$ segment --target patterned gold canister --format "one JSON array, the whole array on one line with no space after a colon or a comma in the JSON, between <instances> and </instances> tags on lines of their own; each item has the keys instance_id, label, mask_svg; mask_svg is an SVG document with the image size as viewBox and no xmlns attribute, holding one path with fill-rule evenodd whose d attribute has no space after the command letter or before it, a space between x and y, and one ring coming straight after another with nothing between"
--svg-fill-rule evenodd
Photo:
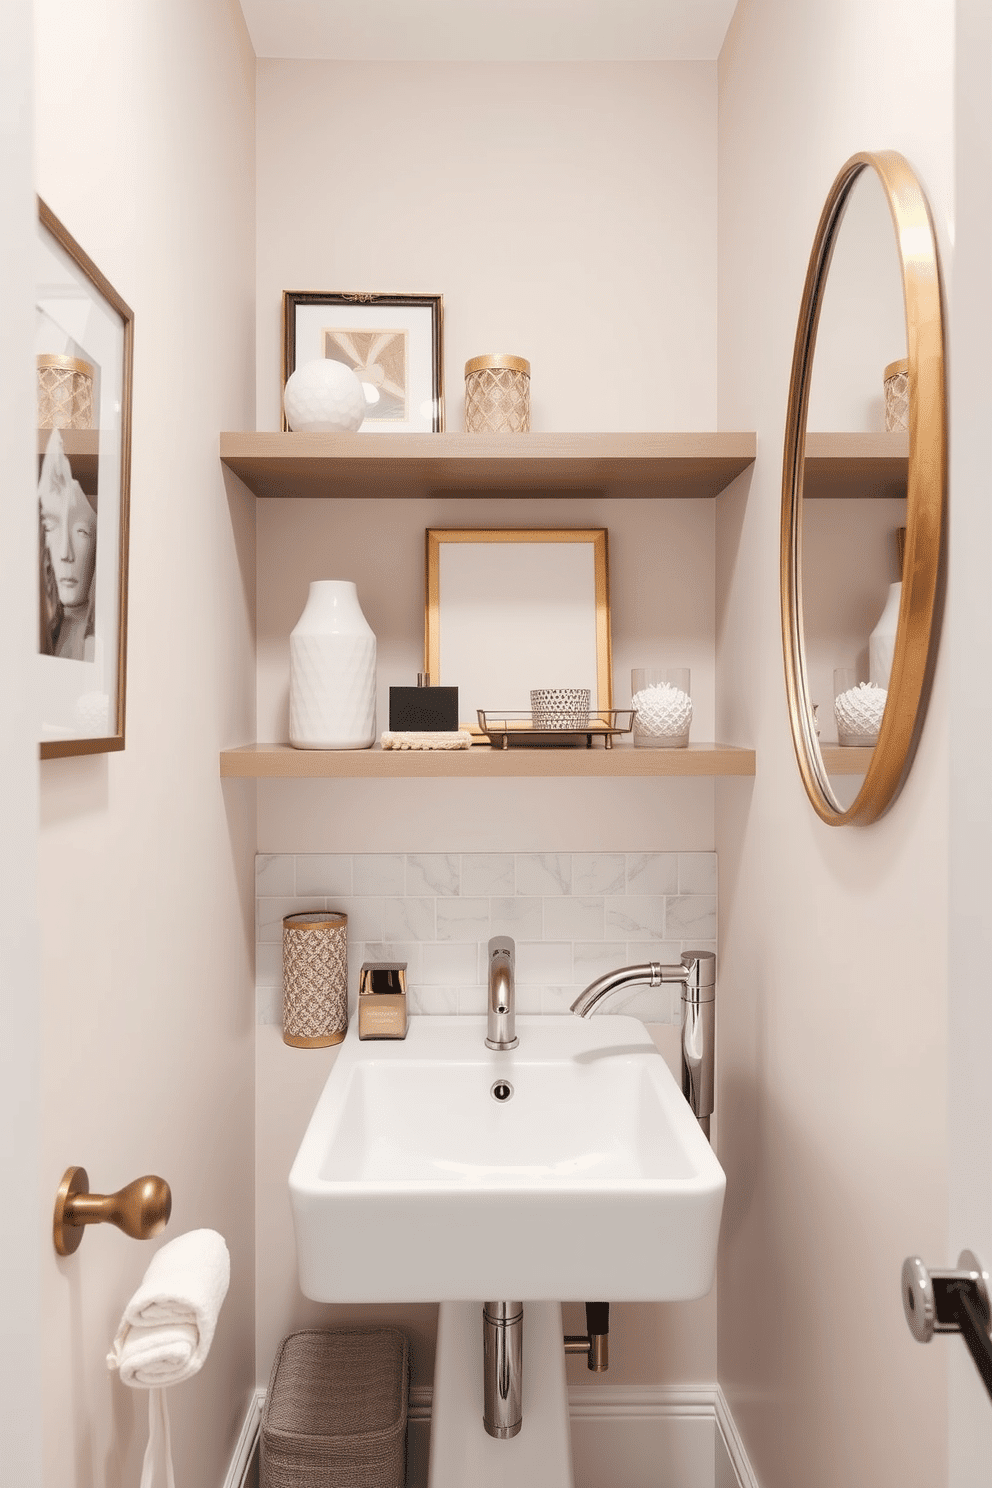
<instances>
[{"instance_id":1,"label":"patterned gold canister","mask_svg":"<svg viewBox=\"0 0 992 1488\"><path fill-rule=\"evenodd\" d=\"M283 1038L288 1045L304 1048L319 1048L339 1044L345 1037L348 1021L347 954L347 915L338 912L319 911L292 914L283 918Z\"/></svg>"},{"instance_id":2,"label":"patterned gold canister","mask_svg":"<svg viewBox=\"0 0 992 1488\"><path fill-rule=\"evenodd\" d=\"M909 382L908 359L900 359L888 365L884 372L885 424L886 432L906 432L909 428Z\"/></svg>"},{"instance_id":3,"label":"patterned gold canister","mask_svg":"<svg viewBox=\"0 0 992 1488\"><path fill-rule=\"evenodd\" d=\"M94 367L84 360L68 356L43 354L37 356L38 396L38 427L44 429L56 428L77 430L93 428L93 389Z\"/></svg>"},{"instance_id":4,"label":"patterned gold canister","mask_svg":"<svg viewBox=\"0 0 992 1488\"><path fill-rule=\"evenodd\" d=\"M491 354L470 359L465 365L465 432L478 433L528 432L530 428L530 364L526 359L508 354Z\"/></svg>"}]
</instances>

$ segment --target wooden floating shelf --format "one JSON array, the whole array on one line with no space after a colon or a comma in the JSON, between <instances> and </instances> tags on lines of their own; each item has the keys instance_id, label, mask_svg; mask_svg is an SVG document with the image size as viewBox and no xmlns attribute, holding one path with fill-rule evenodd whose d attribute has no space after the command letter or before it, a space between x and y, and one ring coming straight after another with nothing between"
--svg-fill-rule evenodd
<instances>
[{"instance_id":1,"label":"wooden floating shelf","mask_svg":"<svg viewBox=\"0 0 992 1488\"><path fill-rule=\"evenodd\" d=\"M642 434L538 433L497 435L453 434L358 434L221 433L220 458L258 497L422 498L429 495L462 496L573 496L714 498L755 461L756 437L753 433L646 433Z\"/></svg>"},{"instance_id":2,"label":"wooden floating shelf","mask_svg":"<svg viewBox=\"0 0 992 1488\"><path fill-rule=\"evenodd\" d=\"M250 744L220 752L220 773L223 778L287 779L472 778L615 778L749 776L755 775L755 751L721 744L691 744L685 749L642 749L625 743L608 750L602 747L563 749L527 748L496 749L485 745L457 751L395 751L376 747L366 750L298 750L287 744Z\"/></svg>"},{"instance_id":3,"label":"wooden floating shelf","mask_svg":"<svg viewBox=\"0 0 992 1488\"><path fill-rule=\"evenodd\" d=\"M821 433L811 432L807 434L804 467L804 496L814 498L905 498L908 474L908 433Z\"/></svg>"},{"instance_id":4,"label":"wooden floating shelf","mask_svg":"<svg viewBox=\"0 0 992 1488\"><path fill-rule=\"evenodd\" d=\"M862 776L866 774L874 752L873 747L865 746L821 745L821 753L828 775Z\"/></svg>"}]
</instances>

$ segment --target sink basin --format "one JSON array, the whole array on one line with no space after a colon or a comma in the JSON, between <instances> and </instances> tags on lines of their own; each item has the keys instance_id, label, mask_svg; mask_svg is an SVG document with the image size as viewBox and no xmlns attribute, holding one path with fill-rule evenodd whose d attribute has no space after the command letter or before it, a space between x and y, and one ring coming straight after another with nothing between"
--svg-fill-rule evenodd
<instances>
[{"instance_id":1,"label":"sink basin","mask_svg":"<svg viewBox=\"0 0 992 1488\"><path fill-rule=\"evenodd\" d=\"M725 1177L667 1066L641 1023L632 1017L517 1016L518 1048L504 1053L487 1050L485 1017L412 1016L406 1041L359 1041L355 1024L349 1030L301 1143L289 1177L301 1288L308 1297L323 1302L471 1301L489 1298L542 1299L684 1300L705 1294L712 1285ZM491 1093L495 1084L513 1087L504 1100Z\"/></svg>"}]
</instances>

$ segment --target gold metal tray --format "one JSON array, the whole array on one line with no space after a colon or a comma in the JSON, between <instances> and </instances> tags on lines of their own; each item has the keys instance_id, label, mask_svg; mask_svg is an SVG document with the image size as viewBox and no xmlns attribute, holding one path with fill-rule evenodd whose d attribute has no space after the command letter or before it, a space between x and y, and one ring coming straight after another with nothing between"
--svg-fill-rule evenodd
<instances>
[{"instance_id":1,"label":"gold metal tray","mask_svg":"<svg viewBox=\"0 0 992 1488\"><path fill-rule=\"evenodd\" d=\"M593 739L602 738L605 748L612 748L614 737L632 732L634 709L610 709L590 710L587 725L581 728L557 728L535 727L531 711L505 712L501 713L479 709L478 714L479 729L492 745L504 749L511 747L537 747L552 748L575 747L593 747Z\"/></svg>"}]
</instances>

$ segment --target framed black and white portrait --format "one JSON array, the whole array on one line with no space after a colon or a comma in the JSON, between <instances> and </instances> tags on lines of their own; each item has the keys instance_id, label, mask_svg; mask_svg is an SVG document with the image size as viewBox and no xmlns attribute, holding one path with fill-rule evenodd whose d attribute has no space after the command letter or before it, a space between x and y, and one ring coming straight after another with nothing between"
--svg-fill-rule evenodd
<instances>
[{"instance_id":1,"label":"framed black and white portrait","mask_svg":"<svg viewBox=\"0 0 992 1488\"><path fill-rule=\"evenodd\" d=\"M44 202L39 201L36 289L36 354L38 401L38 562L39 584L38 677L39 741L42 758L119 750L124 748L128 531L133 313Z\"/></svg>"}]
</instances>

